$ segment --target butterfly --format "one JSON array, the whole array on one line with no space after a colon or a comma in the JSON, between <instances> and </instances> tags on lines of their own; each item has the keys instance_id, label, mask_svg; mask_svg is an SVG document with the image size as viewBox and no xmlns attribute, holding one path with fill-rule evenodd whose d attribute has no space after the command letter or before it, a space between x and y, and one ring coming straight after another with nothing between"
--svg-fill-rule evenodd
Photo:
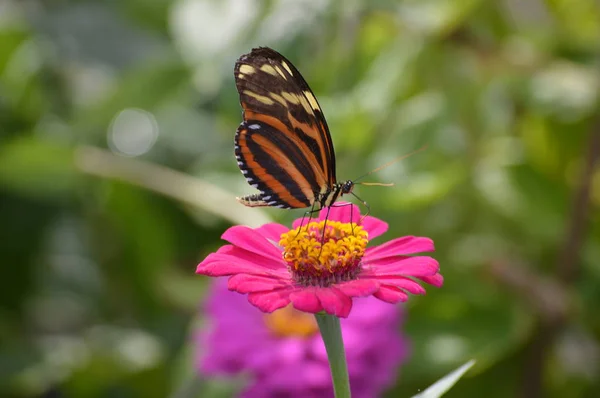
<instances>
[{"instance_id":1,"label":"butterfly","mask_svg":"<svg viewBox=\"0 0 600 398\"><path fill-rule=\"evenodd\" d=\"M250 207L269 206L284 208L330 207L340 196L352 193L355 183L351 180L337 183L335 165L335 154L329 129L318 101L303 77L290 61L272 48L259 47L237 59L234 70L236 85L243 111L243 121L238 128L235 137L235 154L239 168L250 185L261 192L237 198L243 204Z\"/></svg>"}]
</instances>

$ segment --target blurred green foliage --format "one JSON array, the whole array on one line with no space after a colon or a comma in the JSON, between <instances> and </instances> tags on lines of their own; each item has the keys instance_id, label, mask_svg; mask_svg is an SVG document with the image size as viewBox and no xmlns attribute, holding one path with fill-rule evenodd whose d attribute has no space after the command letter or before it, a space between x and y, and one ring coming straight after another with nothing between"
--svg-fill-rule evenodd
<instances>
[{"instance_id":1,"label":"blurred green foliage","mask_svg":"<svg viewBox=\"0 0 600 398\"><path fill-rule=\"evenodd\" d=\"M220 245L220 234L232 223L259 224L271 218L286 224L303 212L243 209L232 198L252 192L237 169L233 155L233 136L241 117L232 71L235 59L255 46L267 45L285 54L304 74L323 106L336 145L339 179L354 178L391 159L427 144L428 148L376 174L372 179L396 184L394 188L358 188L358 194L371 204L372 214L391 223L387 237L409 234L433 237L446 285L410 301L405 328L413 341L413 354L389 396L412 396L471 357L477 365L446 396L451 397L593 397L600 388L600 215L600 163L596 162L600 129L600 4L593 0L414 1L212 0L3 0L0 4L0 286L0 395L8 397L49 396L114 397L221 396L223 388L189 385L194 372L191 341L206 280L193 274L197 263Z\"/></svg>"}]
</instances>

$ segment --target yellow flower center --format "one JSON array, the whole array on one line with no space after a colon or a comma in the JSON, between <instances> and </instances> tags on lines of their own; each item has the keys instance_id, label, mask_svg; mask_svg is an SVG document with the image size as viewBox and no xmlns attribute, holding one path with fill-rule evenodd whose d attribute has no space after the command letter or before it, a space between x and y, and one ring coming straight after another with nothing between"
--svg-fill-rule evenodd
<instances>
[{"instance_id":1,"label":"yellow flower center","mask_svg":"<svg viewBox=\"0 0 600 398\"><path fill-rule=\"evenodd\" d=\"M361 268L361 261L368 243L368 233L359 225L328 220L327 221L313 222L282 234L279 244L283 249L283 258L296 282L305 286L328 286L332 284L354 279Z\"/></svg>"},{"instance_id":2,"label":"yellow flower center","mask_svg":"<svg viewBox=\"0 0 600 398\"><path fill-rule=\"evenodd\" d=\"M314 318L311 314L306 313L295 310L290 304L286 307L278 310L270 314L265 314L265 323L272 333L278 336L285 337L290 337L294 336L306 338L318 333L318 326Z\"/></svg>"}]
</instances>

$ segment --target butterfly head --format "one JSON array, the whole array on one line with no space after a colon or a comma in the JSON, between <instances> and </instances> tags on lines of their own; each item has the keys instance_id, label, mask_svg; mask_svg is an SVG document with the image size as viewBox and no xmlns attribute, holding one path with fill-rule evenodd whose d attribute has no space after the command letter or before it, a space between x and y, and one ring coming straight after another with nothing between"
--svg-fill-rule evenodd
<instances>
[{"instance_id":1,"label":"butterfly head","mask_svg":"<svg viewBox=\"0 0 600 398\"><path fill-rule=\"evenodd\" d=\"M352 180L348 180L344 182L343 182L341 186L341 195L353 193L352 192L355 185L355 184Z\"/></svg>"}]
</instances>

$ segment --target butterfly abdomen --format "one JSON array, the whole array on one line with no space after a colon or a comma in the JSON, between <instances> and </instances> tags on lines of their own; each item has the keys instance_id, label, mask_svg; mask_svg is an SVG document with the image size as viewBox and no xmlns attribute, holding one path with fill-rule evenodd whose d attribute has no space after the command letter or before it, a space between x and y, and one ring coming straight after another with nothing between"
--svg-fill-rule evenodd
<instances>
[{"instance_id":1,"label":"butterfly abdomen","mask_svg":"<svg viewBox=\"0 0 600 398\"><path fill-rule=\"evenodd\" d=\"M290 208L283 204L278 204L277 201L273 201L269 202L264 199L262 194L252 194L254 195L249 195L241 197L236 198L240 203L248 207L269 207ZM273 204L269 203L273 202Z\"/></svg>"}]
</instances>

